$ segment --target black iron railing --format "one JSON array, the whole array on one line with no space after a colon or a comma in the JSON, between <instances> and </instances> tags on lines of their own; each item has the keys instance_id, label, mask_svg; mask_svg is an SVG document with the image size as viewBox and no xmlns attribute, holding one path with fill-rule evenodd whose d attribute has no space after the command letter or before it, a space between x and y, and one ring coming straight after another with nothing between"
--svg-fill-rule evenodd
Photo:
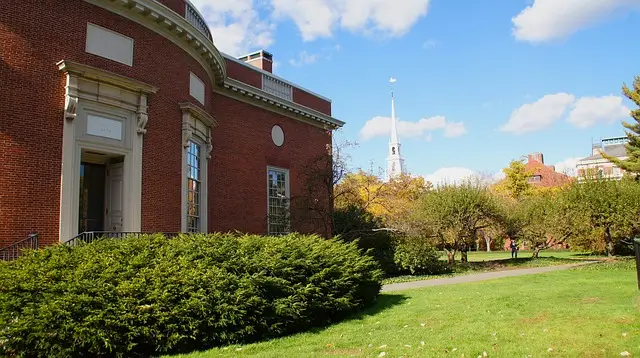
<instances>
[{"instance_id":1,"label":"black iron railing","mask_svg":"<svg viewBox=\"0 0 640 358\"><path fill-rule=\"evenodd\" d=\"M142 235L161 234L168 238L172 238L177 236L181 233L157 233L131 232L116 232L96 231L91 232L84 232L77 235L68 241L63 243L70 246L75 246L81 243L90 243L102 239L120 239L132 237L139 237Z\"/></svg>"},{"instance_id":2,"label":"black iron railing","mask_svg":"<svg viewBox=\"0 0 640 358\"><path fill-rule=\"evenodd\" d=\"M37 249L38 247L38 233L32 233L27 238L17 242L2 249L0 249L0 260L5 261L11 261L16 259L21 256L24 250Z\"/></svg>"}]
</instances>

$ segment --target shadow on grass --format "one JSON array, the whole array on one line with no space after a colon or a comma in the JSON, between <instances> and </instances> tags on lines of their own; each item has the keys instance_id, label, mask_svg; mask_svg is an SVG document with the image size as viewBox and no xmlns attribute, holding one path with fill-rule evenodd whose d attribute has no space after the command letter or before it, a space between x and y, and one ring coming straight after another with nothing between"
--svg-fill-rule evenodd
<instances>
[{"instance_id":1,"label":"shadow on grass","mask_svg":"<svg viewBox=\"0 0 640 358\"><path fill-rule=\"evenodd\" d=\"M400 294L396 294L380 293L375 301L370 306L330 323L317 325L308 329L293 333L288 334L267 336L262 339L253 339L226 346L226 347L233 347L264 342L275 339L291 337L302 334L317 334L335 325L347 322L364 319L370 316L373 316L400 304L407 300L407 296ZM176 352L162 357L185 357L195 355L200 358L200 354L206 354L208 350L224 348L225 345L215 346L205 347L186 352Z\"/></svg>"},{"instance_id":2,"label":"shadow on grass","mask_svg":"<svg viewBox=\"0 0 640 358\"><path fill-rule=\"evenodd\" d=\"M380 293L375 302L370 306L362 310L349 315L343 319L324 325L320 325L303 332L298 333L318 333L334 325L352 321L361 320L371 316L373 316L400 304L407 300L408 296L401 294L396 294Z\"/></svg>"}]
</instances>

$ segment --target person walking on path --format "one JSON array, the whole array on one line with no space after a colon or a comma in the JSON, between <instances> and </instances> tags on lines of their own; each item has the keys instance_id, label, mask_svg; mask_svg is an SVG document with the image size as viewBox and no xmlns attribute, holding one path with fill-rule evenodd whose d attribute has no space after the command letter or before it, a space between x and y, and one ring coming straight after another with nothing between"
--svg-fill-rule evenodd
<instances>
[{"instance_id":1,"label":"person walking on path","mask_svg":"<svg viewBox=\"0 0 640 358\"><path fill-rule=\"evenodd\" d=\"M512 260L514 258L518 259L517 258L518 247L515 241L516 240L511 240L510 244L511 252L511 256Z\"/></svg>"}]
</instances>

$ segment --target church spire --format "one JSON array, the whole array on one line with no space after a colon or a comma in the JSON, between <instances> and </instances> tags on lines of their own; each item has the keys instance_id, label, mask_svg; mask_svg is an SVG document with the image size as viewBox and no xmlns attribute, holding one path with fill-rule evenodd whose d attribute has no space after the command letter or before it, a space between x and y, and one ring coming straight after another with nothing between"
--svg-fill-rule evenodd
<instances>
[{"instance_id":1,"label":"church spire","mask_svg":"<svg viewBox=\"0 0 640 358\"><path fill-rule=\"evenodd\" d=\"M394 96L393 87L391 89L391 134L390 143L397 143L399 142L397 134L397 123L395 109L395 100ZM395 78L394 80L393 78L391 83L395 83Z\"/></svg>"},{"instance_id":2,"label":"church spire","mask_svg":"<svg viewBox=\"0 0 640 358\"><path fill-rule=\"evenodd\" d=\"M395 100L393 88L393 85L396 81L395 77L390 79L391 87L391 135L389 143L389 154L387 160L386 180L388 180L401 175L404 171L404 160L400 153L400 145L397 132L397 120L395 110Z\"/></svg>"}]
</instances>

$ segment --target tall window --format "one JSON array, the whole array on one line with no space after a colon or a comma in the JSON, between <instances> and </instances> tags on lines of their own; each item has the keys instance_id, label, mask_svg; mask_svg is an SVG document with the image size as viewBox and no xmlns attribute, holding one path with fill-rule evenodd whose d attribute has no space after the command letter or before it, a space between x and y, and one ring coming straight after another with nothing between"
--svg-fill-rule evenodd
<instances>
[{"instance_id":1,"label":"tall window","mask_svg":"<svg viewBox=\"0 0 640 358\"><path fill-rule=\"evenodd\" d=\"M201 149L200 145L192 141L189 141L187 151L187 232L201 232Z\"/></svg>"},{"instance_id":2,"label":"tall window","mask_svg":"<svg viewBox=\"0 0 640 358\"><path fill-rule=\"evenodd\" d=\"M289 233L289 175L288 170L269 167L268 170L268 233L271 235L279 235Z\"/></svg>"}]
</instances>

